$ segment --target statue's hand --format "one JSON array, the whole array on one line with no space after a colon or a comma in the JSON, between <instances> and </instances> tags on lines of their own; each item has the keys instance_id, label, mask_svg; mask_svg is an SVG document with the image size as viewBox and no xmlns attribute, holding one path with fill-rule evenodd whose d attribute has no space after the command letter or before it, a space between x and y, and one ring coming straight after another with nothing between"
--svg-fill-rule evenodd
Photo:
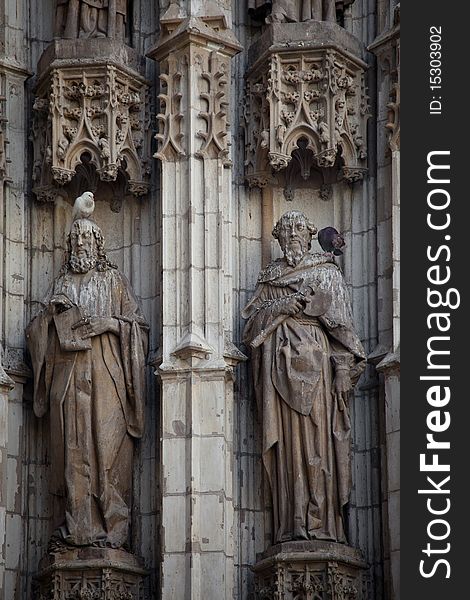
<instances>
[{"instance_id":1,"label":"statue's hand","mask_svg":"<svg viewBox=\"0 0 470 600\"><path fill-rule=\"evenodd\" d=\"M344 369L340 369L336 371L333 384L334 392L339 404L340 410L342 410L348 405L348 401L349 393L352 387L350 374L348 370Z\"/></svg>"},{"instance_id":2,"label":"statue's hand","mask_svg":"<svg viewBox=\"0 0 470 600\"><path fill-rule=\"evenodd\" d=\"M278 300L278 307L279 313L287 315L292 316L302 311L305 307L305 303L297 296L290 296Z\"/></svg>"},{"instance_id":3,"label":"statue's hand","mask_svg":"<svg viewBox=\"0 0 470 600\"><path fill-rule=\"evenodd\" d=\"M50 301L48 309L51 314L61 313L71 308L73 304L69 298L62 294L57 294L52 297Z\"/></svg>"},{"instance_id":4,"label":"statue's hand","mask_svg":"<svg viewBox=\"0 0 470 600\"><path fill-rule=\"evenodd\" d=\"M86 324L85 322L81 327L85 328L84 329L82 339L85 339L97 336L107 332L111 332L119 335L119 323L116 318L110 317L89 317Z\"/></svg>"}]
</instances>

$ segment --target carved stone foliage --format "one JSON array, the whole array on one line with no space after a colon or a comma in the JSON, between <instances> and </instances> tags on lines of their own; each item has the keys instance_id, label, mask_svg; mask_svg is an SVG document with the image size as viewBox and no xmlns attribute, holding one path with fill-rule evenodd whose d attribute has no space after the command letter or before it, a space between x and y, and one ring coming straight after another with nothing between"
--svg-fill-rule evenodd
<instances>
[{"instance_id":1,"label":"carved stone foliage","mask_svg":"<svg viewBox=\"0 0 470 600\"><path fill-rule=\"evenodd\" d=\"M197 85L197 93L195 99L198 110L196 116L197 120L195 154L199 158L220 158L227 166L231 164L229 160L229 134L230 124L228 119L230 62L230 58L221 56L216 52L208 52L200 51L191 62L188 54L178 56L171 55L161 63L161 76L160 111L157 116L159 130L156 136L158 147L156 157L162 160L174 160L187 154L185 129L188 124L185 120L185 108L188 103L188 97L183 97L182 88L186 89L189 76Z\"/></svg>"},{"instance_id":2,"label":"carved stone foliage","mask_svg":"<svg viewBox=\"0 0 470 600\"><path fill-rule=\"evenodd\" d=\"M301 550L296 551L292 544L290 548L281 549L276 547L278 551L274 551L257 563L253 568L255 572L255 600L368 600L367 589L368 578L364 563L360 560L359 552L349 547L338 548L337 559L334 551L316 550L313 545L310 551ZM318 543L318 546L333 545L330 543Z\"/></svg>"},{"instance_id":3,"label":"carved stone foliage","mask_svg":"<svg viewBox=\"0 0 470 600\"><path fill-rule=\"evenodd\" d=\"M229 88L230 68L230 58L218 56L216 52L212 52L207 58L206 64L202 64L201 77L201 89L200 93L201 109L198 116L204 121L204 127L197 132L198 137L202 140L202 145L197 154L202 157L223 159L224 164L230 165L229 156L229 133L230 127L228 116L230 92Z\"/></svg>"},{"instance_id":4,"label":"carved stone foliage","mask_svg":"<svg viewBox=\"0 0 470 600\"><path fill-rule=\"evenodd\" d=\"M314 165L322 169L343 166L343 177L349 181L361 179L366 171L367 161L367 138L368 100L364 85L365 64L360 60L338 50L336 46L324 44L304 48L299 44L271 46L265 60L257 62L248 74L245 113L246 145L246 175L249 182L254 178L258 179L263 172L285 170L290 163L294 152L300 147L311 151ZM279 24L277 28L289 26Z\"/></svg>"},{"instance_id":5,"label":"carved stone foliage","mask_svg":"<svg viewBox=\"0 0 470 600\"><path fill-rule=\"evenodd\" d=\"M156 137L158 144L158 150L155 156L161 160L167 160L173 157L181 157L185 155L185 151L183 145L184 134L182 121L184 117L181 108L181 101L183 96L181 83L183 74L182 69L187 65L181 65L179 60L174 55L170 55L168 58L160 63L161 71L160 78L161 92L158 97L160 104L160 111L157 115L158 131Z\"/></svg>"},{"instance_id":6,"label":"carved stone foliage","mask_svg":"<svg viewBox=\"0 0 470 600\"><path fill-rule=\"evenodd\" d=\"M229 58L220 56L216 51L207 53L200 51L190 61L188 53L180 56L170 55L167 60L162 61L160 79L162 91L159 95L160 111L157 116L159 130L156 136L158 143L158 150L155 156L161 160L174 160L187 154L186 142L190 133L185 134L185 129L189 124L187 120L188 114L185 108L188 103L188 97L183 97L182 87L187 88L188 77L197 84L197 93L195 98L197 110L197 128L192 132L196 134L195 155L199 158L220 158L227 166L231 164L229 160L229 136L230 124L228 119L229 93L228 87L230 72Z\"/></svg>"},{"instance_id":7,"label":"carved stone foliage","mask_svg":"<svg viewBox=\"0 0 470 600\"><path fill-rule=\"evenodd\" d=\"M84 162L95 168L99 181L116 182L120 174L127 185L127 192L139 196L148 192L150 171L147 142L148 118L146 105L147 83L138 75L115 65L104 63L85 65L79 63L69 66L53 68L39 84L33 108L34 116L32 136L34 147L33 188L39 200L53 200L57 188L70 184Z\"/></svg>"},{"instance_id":8,"label":"carved stone foliage","mask_svg":"<svg viewBox=\"0 0 470 600\"><path fill-rule=\"evenodd\" d=\"M54 556L47 567L40 572L33 582L33 600L147 600L144 591L144 579L146 572L136 564L135 560L116 561L115 556L97 559L90 559L90 557L75 557L71 560Z\"/></svg>"},{"instance_id":9,"label":"carved stone foliage","mask_svg":"<svg viewBox=\"0 0 470 600\"><path fill-rule=\"evenodd\" d=\"M226 167L232 165L229 159L230 141L229 103L230 97L230 59L241 49L223 16L216 16L184 18L171 15L171 5L167 15L161 21L164 34L161 41L148 55L160 61L160 109L157 115L158 131L156 137L159 146L155 158L166 161L174 161L190 154L198 158L215 158L221 160Z\"/></svg>"},{"instance_id":10,"label":"carved stone foliage","mask_svg":"<svg viewBox=\"0 0 470 600\"><path fill-rule=\"evenodd\" d=\"M387 105L388 113L388 117L386 127L389 131L389 146L392 151L400 151L400 2L395 6L394 18L391 27L376 38L368 49L376 55L379 63L385 76L389 78L390 87L389 88L390 100Z\"/></svg>"},{"instance_id":11,"label":"carved stone foliage","mask_svg":"<svg viewBox=\"0 0 470 600\"><path fill-rule=\"evenodd\" d=\"M389 144L392 151L400 150L400 86L399 81L393 84L390 94L390 101L388 105L389 113L389 119L386 125L386 127L390 132Z\"/></svg>"}]
</instances>

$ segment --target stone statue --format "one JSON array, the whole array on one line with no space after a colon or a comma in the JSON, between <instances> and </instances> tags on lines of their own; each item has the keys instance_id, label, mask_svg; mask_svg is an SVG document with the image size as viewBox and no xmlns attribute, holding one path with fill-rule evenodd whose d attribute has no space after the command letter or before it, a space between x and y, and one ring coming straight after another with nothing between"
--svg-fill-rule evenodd
<instances>
[{"instance_id":1,"label":"stone statue","mask_svg":"<svg viewBox=\"0 0 470 600\"><path fill-rule=\"evenodd\" d=\"M104 37L116 38L122 41L125 37L125 27L127 15L127 0L57 0L55 35L66 39Z\"/></svg>"},{"instance_id":2,"label":"stone statue","mask_svg":"<svg viewBox=\"0 0 470 600\"><path fill-rule=\"evenodd\" d=\"M336 8L341 9L355 1L353 0L248 0L249 10L253 14L271 11L267 18L267 22L299 22L312 20L336 22Z\"/></svg>"},{"instance_id":3,"label":"stone statue","mask_svg":"<svg viewBox=\"0 0 470 600\"><path fill-rule=\"evenodd\" d=\"M351 488L349 394L365 366L365 352L353 326L347 289L341 272L331 252L309 253L316 228L302 212L292 211L283 215L272 231L285 256L273 262L259 276L256 292L241 315L247 319L244 335L246 343L251 345L255 394L262 423L263 460L272 493L274 525L274 543L295 540L317 539L346 542L343 512Z\"/></svg>"},{"instance_id":4,"label":"stone statue","mask_svg":"<svg viewBox=\"0 0 470 600\"><path fill-rule=\"evenodd\" d=\"M142 436L144 424L144 382L148 337L148 327L128 281L106 257L102 231L91 218L94 207L93 193L87 191L75 201L72 227L67 239L69 257L44 302L44 308L31 322L25 331L34 373L34 413L41 418L49 411L51 439L51 490L54 500L54 531L51 546L94 546L120 548L128 543L132 486L132 472L134 441Z\"/></svg>"}]
</instances>

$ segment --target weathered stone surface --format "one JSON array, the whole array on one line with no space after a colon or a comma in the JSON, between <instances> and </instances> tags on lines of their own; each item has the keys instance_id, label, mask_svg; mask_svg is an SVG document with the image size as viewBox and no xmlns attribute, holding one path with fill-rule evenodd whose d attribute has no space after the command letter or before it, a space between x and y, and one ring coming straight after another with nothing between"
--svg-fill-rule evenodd
<instances>
[{"instance_id":1,"label":"weathered stone surface","mask_svg":"<svg viewBox=\"0 0 470 600\"><path fill-rule=\"evenodd\" d=\"M285 258L273 262L260 272L256 293L241 314L247 321L244 335L246 343L251 345L255 394L263 432L263 460L270 484L273 501L273 543L302 539L318 539L345 542L344 508L349 499L351 482L349 394L365 367L365 353L352 322L350 305L344 279L330 252L313 254L309 252L316 229L311 221L300 211L292 211L284 214L274 227L273 235L279 242ZM325 247L324 233L329 230L321 230L319 237Z\"/></svg>"},{"instance_id":2,"label":"weathered stone surface","mask_svg":"<svg viewBox=\"0 0 470 600\"><path fill-rule=\"evenodd\" d=\"M334 49L343 52L359 61L364 60L365 48L359 39L348 31L333 23L312 21L304 23L291 23L279 24L275 23L266 28L262 34L250 47L248 53L248 68L252 69L260 62L264 60L267 53L279 51L291 47L297 50L301 48L308 49L324 46L330 46Z\"/></svg>"},{"instance_id":3,"label":"weathered stone surface","mask_svg":"<svg viewBox=\"0 0 470 600\"><path fill-rule=\"evenodd\" d=\"M306 542L297 541L278 544L259 556L253 568L256 579L255 599L260 600L280 597L286 600L308 600L312 598L320 598L324 600L369 600L366 565L360 552L346 545L329 542L316 541Z\"/></svg>"},{"instance_id":4,"label":"weathered stone surface","mask_svg":"<svg viewBox=\"0 0 470 600\"><path fill-rule=\"evenodd\" d=\"M366 125L369 114L364 79L366 65L361 59L363 50L357 40L334 23L312 22L269 26L266 32L250 49L249 59L251 67L247 79L247 95L245 100L246 152L245 160L247 180L250 186L265 187L271 180L270 171L280 172L290 167L294 156L298 160L300 175L304 180L308 180L313 165L323 172L323 185L331 183L326 171L342 167L339 176L351 183L362 180L367 170L367 142Z\"/></svg>"},{"instance_id":5,"label":"weathered stone surface","mask_svg":"<svg viewBox=\"0 0 470 600\"><path fill-rule=\"evenodd\" d=\"M232 341L233 306L232 239L233 234L230 109L231 59L241 48L228 24L228 19L216 4L195 2L188 7L188 12L172 3L162 19L162 36L148 55L160 62L160 86L156 159L161 160L163 272L163 327L160 363L157 372L161 380L162 400L162 592L163 600L213 598L232 600L236 592L234 587L233 436L233 390L234 366L245 358ZM174 298L185 299L180 305Z\"/></svg>"},{"instance_id":6,"label":"weathered stone surface","mask_svg":"<svg viewBox=\"0 0 470 600\"><path fill-rule=\"evenodd\" d=\"M102 231L90 218L94 210L93 194L87 192L75 201L72 226L67 238L69 252L67 260L44 303L45 308L33 320L27 328L26 335L34 372L34 412L38 418L49 414L51 429L52 477L50 491L57 498L53 537L50 543L52 548L67 546L105 546L118 548L128 544L132 495L132 476L134 441L142 437L144 426L145 363L148 339L148 327L128 282L106 256Z\"/></svg>"},{"instance_id":7,"label":"weathered stone surface","mask_svg":"<svg viewBox=\"0 0 470 600\"><path fill-rule=\"evenodd\" d=\"M145 405L147 428L135 451L132 546L149 567L149 597L246 599L254 596L254 575L250 567L272 539L272 506L261 457L261 426L256 412L249 364L233 370L242 337L240 310L251 299L261 267L282 254L270 234L274 222L289 209L303 210L320 229L331 224L344 234L348 251L339 259L351 294L356 329L369 353L379 344L377 355L386 368L378 379L372 365L350 401L353 483L347 513L349 543L361 548L372 568L368 600L399 597L398 462L394 449L399 429L399 362L391 365L399 343L399 128L398 27L389 1L353 3L344 14L338 2L340 28L328 22L265 23L269 2L220 0L136 0L129 2L125 40L109 37L54 39L55 0L28 3L0 0L0 92L2 108L0 155L0 342L3 348L2 365L16 387L2 394L1 419L9 424L1 441L0 538L0 596L12 600L31 598L31 580L46 549L53 525L49 419L37 419L32 412L31 374L25 366L25 324L41 310L41 302L63 263L64 233L71 223L73 198L96 184L96 216L108 243L108 256L129 278L149 320L153 367L163 364L161 384L150 373ZM256 118L245 113L246 74L273 50L281 54L289 48L313 53L315 40L331 44L332 51L369 62L371 106L377 110L368 138L369 175L360 183L351 183L362 171L319 166L308 149L295 149L287 170L254 172L245 185L245 139L238 125ZM158 130L157 150L163 162L152 166L149 194L139 183L126 188L127 172L120 168L116 181L102 181L94 165L81 165L70 185L41 190L42 204L32 195L31 117L36 85L56 68L84 64L84 76L105 64L125 79L144 77L149 83L144 126L150 137ZM376 37L378 64L362 48ZM158 65L144 56L155 44L161 52ZM103 19L86 34L107 33ZM104 15L113 2L96 2ZM262 11L251 17L246 7L256 5ZM248 51L229 61L241 44ZM106 147L99 148L94 139L95 160ZM333 156L326 153L320 156L323 165ZM158 107L158 94L169 99ZM166 88L159 75L170 76ZM65 148L58 141L52 152Z\"/></svg>"},{"instance_id":8,"label":"weathered stone surface","mask_svg":"<svg viewBox=\"0 0 470 600\"><path fill-rule=\"evenodd\" d=\"M82 193L87 189L96 191L99 180L114 185L114 195L123 197L126 192L139 196L148 192L150 170L148 148L147 84L137 71L137 53L112 39L99 39L73 41L57 40L45 51L39 64L40 74L34 105L33 143L35 155L33 173L33 186L39 201L53 201L63 189L70 196Z\"/></svg>"},{"instance_id":9,"label":"weathered stone surface","mask_svg":"<svg viewBox=\"0 0 470 600\"><path fill-rule=\"evenodd\" d=\"M249 12L255 16L264 16L268 14L266 21L282 23L289 22L298 22L314 20L322 21L335 22L337 18L337 13L354 2L354 0L272 0L268 1L264 0L248 0L248 6Z\"/></svg>"},{"instance_id":10,"label":"weathered stone surface","mask_svg":"<svg viewBox=\"0 0 470 600\"><path fill-rule=\"evenodd\" d=\"M74 600L80 600L84 598L96 600L149 600L144 591L144 580L148 573L144 568L141 560L121 550L90 548L85 548L65 551L59 554L52 554L41 561L34 583L33 600L60 600L65 597Z\"/></svg>"},{"instance_id":11,"label":"weathered stone surface","mask_svg":"<svg viewBox=\"0 0 470 600\"><path fill-rule=\"evenodd\" d=\"M106 62L125 70L134 71L143 76L144 71L144 63L143 59L134 48L111 39L105 38L96 38L89 40L71 40L56 39L46 47L39 60L37 67L38 74L43 77L51 69L58 66L63 66L70 63L74 64L78 61L84 61L89 64Z\"/></svg>"},{"instance_id":12,"label":"weathered stone surface","mask_svg":"<svg viewBox=\"0 0 470 600\"><path fill-rule=\"evenodd\" d=\"M55 33L58 37L71 38L93 38L101 36L106 36L123 40L125 36L125 27L127 19L127 0L56 0L56 12Z\"/></svg>"}]
</instances>

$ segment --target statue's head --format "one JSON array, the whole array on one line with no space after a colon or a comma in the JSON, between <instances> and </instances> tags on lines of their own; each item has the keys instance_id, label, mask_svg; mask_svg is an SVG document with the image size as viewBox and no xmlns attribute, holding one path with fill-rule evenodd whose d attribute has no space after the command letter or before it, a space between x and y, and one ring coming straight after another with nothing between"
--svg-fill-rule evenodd
<instances>
[{"instance_id":1,"label":"statue's head","mask_svg":"<svg viewBox=\"0 0 470 600\"><path fill-rule=\"evenodd\" d=\"M108 261L105 252L105 241L101 230L97 224L89 218L93 213L95 205L92 192L85 192L82 196L78 197L75 202L73 212L73 220L70 232L67 238L68 254L67 268L76 273L85 273L95 268L101 271L114 266Z\"/></svg>"},{"instance_id":2,"label":"statue's head","mask_svg":"<svg viewBox=\"0 0 470 600\"><path fill-rule=\"evenodd\" d=\"M275 239L277 239L284 254L285 258L289 265L296 266L310 249L313 236L317 233L317 229L304 213L297 211L289 211L282 216L276 224L272 232Z\"/></svg>"}]
</instances>

